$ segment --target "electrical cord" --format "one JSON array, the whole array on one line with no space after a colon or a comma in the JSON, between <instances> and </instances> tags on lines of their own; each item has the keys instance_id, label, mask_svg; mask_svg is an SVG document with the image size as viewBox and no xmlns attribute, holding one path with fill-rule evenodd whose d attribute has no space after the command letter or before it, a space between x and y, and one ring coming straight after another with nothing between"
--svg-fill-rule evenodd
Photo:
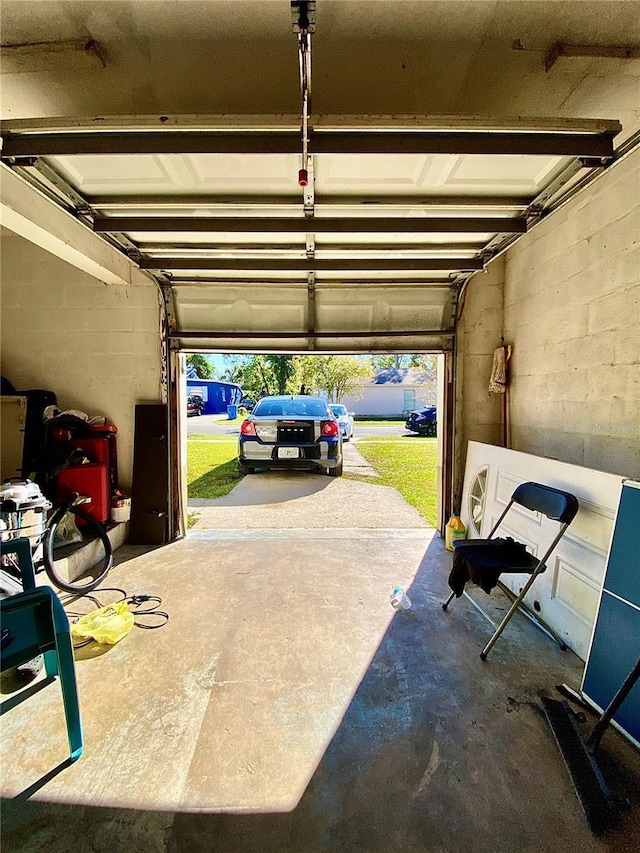
<instances>
[{"instance_id":1,"label":"electrical cord","mask_svg":"<svg viewBox=\"0 0 640 853\"><path fill-rule=\"evenodd\" d=\"M121 597L114 601L108 603L114 605L125 601L134 616L134 625L144 630L153 630L164 626L169 620L169 614L165 611L157 609L163 602L159 596L146 594L128 595L125 589L117 588L100 588L99 593L110 592L120 593ZM59 597L62 604L74 602L80 599L86 599L92 602L96 609L109 605L102 604L95 595L88 593L82 594L68 593ZM64 609L67 616L76 620L87 613ZM139 617L158 617L161 621L156 624L146 624L144 620L140 622ZM89 645L93 640L89 638L73 645L74 649ZM154 602L157 606L142 609L141 605Z\"/></svg>"},{"instance_id":2,"label":"electrical cord","mask_svg":"<svg viewBox=\"0 0 640 853\"><path fill-rule=\"evenodd\" d=\"M139 595L128 596L126 600L130 610L134 613L134 624L143 629L153 629L161 627L169 621L169 615L167 612L160 610L156 607L148 609L140 609L141 604L152 601L157 602L158 606L162 604L162 600L159 596L143 594ZM144 616L161 617L162 621L158 624L153 625L145 624L135 620L139 616Z\"/></svg>"}]
</instances>

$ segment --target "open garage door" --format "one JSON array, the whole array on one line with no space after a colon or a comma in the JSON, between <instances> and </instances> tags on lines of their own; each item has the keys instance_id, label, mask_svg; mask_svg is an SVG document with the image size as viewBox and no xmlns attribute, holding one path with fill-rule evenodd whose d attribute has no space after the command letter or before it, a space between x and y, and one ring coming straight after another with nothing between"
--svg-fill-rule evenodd
<instances>
[{"instance_id":1,"label":"open garage door","mask_svg":"<svg viewBox=\"0 0 640 853\"><path fill-rule=\"evenodd\" d=\"M530 120L502 124L471 119L457 124L431 119L387 117L309 117L305 186L300 186L300 119L258 117L198 119L101 120L99 127L61 121L7 122L3 132L3 160L157 278L166 300L169 336L173 349L292 352L449 351L453 346L456 304L466 281L560 201L566 191L613 157L613 139L620 125L612 121Z\"/></svg>"}]
</instances>

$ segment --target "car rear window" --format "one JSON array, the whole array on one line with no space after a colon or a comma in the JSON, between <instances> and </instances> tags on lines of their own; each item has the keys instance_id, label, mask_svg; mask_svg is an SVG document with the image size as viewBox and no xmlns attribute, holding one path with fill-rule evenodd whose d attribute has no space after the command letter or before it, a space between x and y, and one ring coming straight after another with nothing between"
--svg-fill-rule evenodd
<instances>
[{"instance_id":1,"label":"car rear window","mask_svg":"<svg viewBox=\"0 0 640 853\"><path fill-rule=\"evenodd\" d=\"M298 416L319 417L327 416L327 409L325 403L321 400L312 399L306 400L283 400L275 401L264 399L257 403L253 413L255 416L264 417Z\"/></svg>"}]
</instances>

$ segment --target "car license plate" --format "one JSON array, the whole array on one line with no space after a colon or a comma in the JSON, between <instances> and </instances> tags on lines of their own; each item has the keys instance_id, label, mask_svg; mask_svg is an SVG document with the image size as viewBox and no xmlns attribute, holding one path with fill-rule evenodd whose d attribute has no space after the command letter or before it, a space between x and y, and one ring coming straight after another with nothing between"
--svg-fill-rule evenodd
<instances>
[{"instance_id":1,"label":"car license plate","mask_svg":"<svg viewBox=\"0 0 640 853\"><path fill-rule=\"evenodd\" d=\"M299 449L296 447L279 447L278 450L278 458L299 458Z\"/></svg>"}]
</instances>

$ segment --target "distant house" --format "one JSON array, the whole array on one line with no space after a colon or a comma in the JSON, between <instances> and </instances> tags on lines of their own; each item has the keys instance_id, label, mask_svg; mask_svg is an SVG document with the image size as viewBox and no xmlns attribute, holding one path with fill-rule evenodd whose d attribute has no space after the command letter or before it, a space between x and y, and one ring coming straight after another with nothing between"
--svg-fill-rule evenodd
<instances>
[{"instance_id":1,"label":"distant house","mask_svg":"<svg viewBox=\"0 0 640 853\"><path fill-rule=\"evenodd\" d=\"M231 404L238 405L242 399L242 389L237 384L216 380L209 380L187 377L187 395L199 395L204 402L203 414L219 414L227 412L227 406Z\"/></svg>"},{"instance_id":2,"label":"distant house","mask_svg":"<svg viewBox=\"0 0 640 853\"><path fill-rule=\"evenodd\" d=\"M399 417L417 408L436 404L436 382L432 375L419 369L411 368L388 368L376 371L370 378L359 383L359 389L354 395L345 395L341 401L348 409L358 415L386 416Z\"/></svg>"}]
</instances>

